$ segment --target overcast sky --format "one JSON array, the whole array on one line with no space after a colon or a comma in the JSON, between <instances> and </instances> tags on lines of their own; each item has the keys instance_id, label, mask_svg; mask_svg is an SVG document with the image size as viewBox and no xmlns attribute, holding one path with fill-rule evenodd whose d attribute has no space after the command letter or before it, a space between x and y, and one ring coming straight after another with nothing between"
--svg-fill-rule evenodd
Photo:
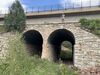
<instances>
[{"instance_id":1,"label":"overcast sky","mask_svg":"<svg viewBox=\"0 0 100 75\"><path fill-rule=\"evenodd\" d=\"M90 5L90 1L91 1L91 5L93 6L98 5L100 4L100 0L21 0L20 1L22 5L25 9L27 8L40 6L49 5L60 4L61 7L64 7L66 2L67 6L67 7L71 7L72 4L73 6L73 4L77 7L81 5L81 2L82 1L83 4L82 5L85 6L89 6ZM8 7L16 0L0 0L0 13L4 13L7 12Z\"/></svg>"}]
</instances>

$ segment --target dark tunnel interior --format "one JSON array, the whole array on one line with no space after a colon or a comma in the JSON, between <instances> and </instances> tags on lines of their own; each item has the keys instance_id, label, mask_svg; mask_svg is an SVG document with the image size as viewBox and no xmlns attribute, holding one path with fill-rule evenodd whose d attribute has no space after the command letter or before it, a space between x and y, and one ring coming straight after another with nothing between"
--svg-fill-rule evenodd
<instances>
[{"instance_id":1,"label":"dark tunnel interior","mask_svg":"<svg viewBox=\"0 0 100 75\"><path fill-rule=\"evenodd\" d=\"M72 55L74 53L74 49L75 39L73 33L68 30L64 29L60 29L56 30L50 34L49 39L48 37L48 42L53 48L55 56L55 59L56 57L58 61L60 58L61 48L61 44L65 41L69 41L72 45ZM73 58L72 59L73 61Z\"/></svg>"},{"instance_id":2,"label":"dark tunnel interior","mask_svg":"<svg viewBox=\"0 0 100 75\"><path fill-rule=\"evenodd\" d=\"M59 45L64 41L68 41L72 43L73 46L75 43L75 39L73 33L65 29L59 29L55 31L51 33L51 34L48 39L49 43L53 44L54 45Z\"/></svg>"},{"instance_id":3,"label":"dark tunnel interior","mask_svg":"<svg viewBox=\"0 0 100 75\"><path fill-rule=\"evenodd\" d=\"M23 38L25 44L28 52L29 52L29 54L33 56L34 55L42 56L40 55L42 55L42 51L43 37L42 36L38 31L34 30L30 30L24 33L22 38Z\"/></svg>"}]
</instances>

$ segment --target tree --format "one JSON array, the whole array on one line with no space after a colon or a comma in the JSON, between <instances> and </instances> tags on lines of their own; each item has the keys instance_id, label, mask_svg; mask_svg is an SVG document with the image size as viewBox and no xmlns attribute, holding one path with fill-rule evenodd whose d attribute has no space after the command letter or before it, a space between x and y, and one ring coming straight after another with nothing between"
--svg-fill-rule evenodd
<instances>
[{"instance_id":1,"label":"tree","mask_svg":"<svg viewBox=\"0 0 100 75\"><path fill-rule=\"evenodd\" d=\"M6 16L5 14L4 25L7 31L19 31L20 32L24 30L25 28L26 22L26 18L23 7L21 5L19 1L17 0L11 5L10 9L9 7L9 12Z\"/></svg>"}]
</instances>

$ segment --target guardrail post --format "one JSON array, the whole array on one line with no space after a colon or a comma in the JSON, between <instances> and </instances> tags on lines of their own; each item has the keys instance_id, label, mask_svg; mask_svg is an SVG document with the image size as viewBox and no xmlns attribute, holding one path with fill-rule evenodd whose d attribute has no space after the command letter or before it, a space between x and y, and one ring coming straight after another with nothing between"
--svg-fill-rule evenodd
<instances>
[{"instance_id":1,"label":"guardrail post","mask_svg":"<svg viewBox=\"0 0 100 75\"><path fill-rule=\"evenodd\" d=\"M34 10L32 6L32 8L32 13Z\"/></svg>"},{"instance_id":2,"label":"guardrail post","mask_svg":"<svg viewBox=\"0 0 100 75\"><path fill-rule=\"evenodd\" d=\"M52 10L52 5L51 7L51 12Z\"/></svg>"},{"instance_id":3,"label":"guardrail post","mask_svg":"<svg viewBox=\"0 0 100 75\"><path fill-rule=\"evenodd\" d=\"M91 0L90 1L90 9L91 7Z\"/></svg>"},{"instance_id":4,"label":"guardrail post","mask_svg":"<svg viewBox=\"0 0 100 75\"><path fill-rule=\"evenodd\" d=\"M39 12L39 6L38 8L38 14Z\"/></svg>"},{"instance_id":5,"label":"guardrail post","mask_svg":"<svg viewBox=\"0 0 100 75\"><path fill-rule=\"evenodd\" d=\"M81 1L81 9L83 5L82 3L82 0Z\"/></svg>"},{"instance_id":6,"label":"guardrail post","mask_svg":"<svg viewBox=\"0 0 100 75\"><path fill-rule=\"evenodd\" d=\"M27 13L27 8L25 12Z\"/></svg>"},{"instance_id":7,"label":"guardrail post","mask_svg":"<svg viewBox=\"0 0 100 75\"><path fill-rule=\"evenodd\" d=\"M67 8L67 3L65 3L65 11Z\"/></svg>"},{"instance_id":8,"label":"guardrail post","mask_svg":"<svg viewBox=\"0 0 100 75\"><path fill-rule=\"evenodd\" d=\"M73 4L73 10L74 8L74 2Z\"/></svg>"},{"instance_id":9,"label":"guardrail post","mask_svg":"<svg viewBox=\"0 0 100 75\"><path fill-rule=\"evenodd\" d=\"M60 10L59 7L59 5L57 5L57 9Z\"/></svg>"},{"instance_id":10,"label":"guardrail post","mask_svg":"<svg viewBox=\"0 0 100 75\"><path fill-rule=\"evenodd\" d=\"M100 6L100 0L99 1L99 8Z\"/></svg>"}]
</instances>

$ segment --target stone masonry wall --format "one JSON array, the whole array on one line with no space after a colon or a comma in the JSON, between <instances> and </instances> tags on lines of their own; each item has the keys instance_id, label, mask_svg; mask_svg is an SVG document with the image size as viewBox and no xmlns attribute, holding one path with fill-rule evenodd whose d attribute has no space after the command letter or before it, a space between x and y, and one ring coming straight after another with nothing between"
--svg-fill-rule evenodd
<instances>
[{"instance_id":1,"label":"stone masonry wall","mask_svg":"<svg viewBox=\"0 0 100 75\"><path fill-rule=\"evenodd\" d=\"M9 38L11 38L11 34L9 33L0 33L0 59L5 59L7 54L7 50L8 46Z\"/></svg>"},{"instance_id":2,"label":"stone masonry wall","mask_svg":"<svg viewBox=\"0 0 100 75\"><path fill-rule=\"evenodd\" d=\"M27 26L25 31L31 30L33 29L39 31L43 37L43 49L42 58L47 58L48 60L49 56L48 58L49 53L48 48L47 40L50 34L54 31L58 29L66 29L70 31L74 34L75 38L76 43L75 41L74 51L74 65L79 68L83 68L90 67L98 66L99 65L100 67L100 38L93 34L82 29L81 30L80 24L75 22L76 23L57 23L41 24L36 24L38 25L34 24L28 25ZM9 37L11 37L11 34L7 33L3 33L5 34L0 34L0 57L5 57L6 54L5 54L7 51L7 44L6 44L7 42Z\"/></svg>"},{"instance_id":3,"label":"stone masonry wall","mask_svg":"<svg viewBox=\"0 0 100 75\"><path fill-rule=\"evenodd\" d=\"M100 65L100 38L93 34L82 29L81 28L79 23L51 23L47 24L40 24L34 25L36 24L32 25L27 25L26 31L29 30L34 29L38 31L42 34L44 40L43 43L44 41L43 46L43 51L42 58L47 58L48 60L49 56L48 58L49 53L48 48L47 40L50 34L54 31L58 29L66 29L70 31L74 34L76 43L74 47L74 64L76 67L83 68L95 66Z\"/></svg>"}]
</instances>

